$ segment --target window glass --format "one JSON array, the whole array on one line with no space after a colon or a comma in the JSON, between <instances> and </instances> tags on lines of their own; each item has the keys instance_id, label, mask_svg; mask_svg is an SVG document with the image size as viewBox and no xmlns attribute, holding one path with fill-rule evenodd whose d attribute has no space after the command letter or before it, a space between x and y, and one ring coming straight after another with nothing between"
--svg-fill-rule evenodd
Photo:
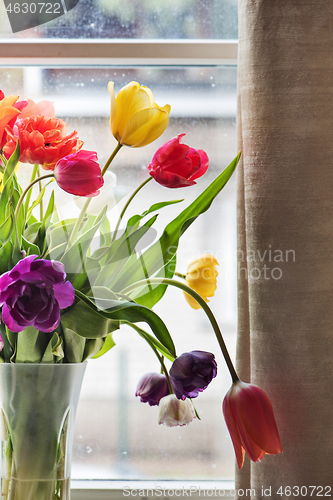
<instances>
[{"instance_id":1,"label":"window glass","mask_svg":"<svg viewBox=\"0 0 333 500\"><path fill-rule=\"evenodd\" d=\"M158 38L167 39L237 39L237 0L208 0L204 2L200 0L169 0L165 2L158 0L79 0L78 4L66 14L38 27L22 31L13 35L10 26L6 13L4 3L0 1L0 37L30 37L83 38L135 38L154 39ZM12 0L12 8L16 1Z\"/></svg>"},{"instance_id":2,"label":"window glass","mask_svg":"<svg viewBox=\"0 0 333 500\"><path fill-rule=\"evenodd\" d=\"M194 311L186 302L180 290L170 289L155 309L165 321L175 341L178 354L195 349L212 351L217 354L218 376L194 402L200 417L186 427L168 428L157 424L158 408L142 403L134 396L137 382L144 373L160 370L157 361L152 351L133 330L123 327L113 335L117 346L99 360L89 360L76 421L73 470L73 479L231 479L234 473L234 456L230 438L223 419L221 408L222 401L232 382L208 321L202 310ZM111 79L115 82L116 91L133 79L151 88L159 105L171 104L170 124L162 136L148 147L134 149L123 147L112 164L112 170L116 173L119 185L128 186L132 192L147 176L147 166L157 148L177 134L186 133L183 141L195 148L205 150L210 158L210 169L193 187L169 190L151 181L130 206L129 214L141 213L152 204L161 201L186 198L182 205L186 206L223 170L236 154L235 125L236 103L236 69L232 67L63 68L0 68L1 89L7 94L19 94L23 99L30 97L36 101L47 99L54 101L57 116L67 121L69 133L76 128L87 150L96 150L102 166L117 143L109 130L109 97L106 86ZM210 304L217 318L233 359L235 350L236 310L236 235L235 180L234 176L207 213L203 214L182 237L178 255L177 270L184 274L190 261L203 253L213 253L219 262L218 289ZM79 213L70 196L57 193L60 214L66 217ZM162 209L157 226L160 231L179 212L181 204ZM113 226L123 204L119 204L108 215ZM31 165L21 165L20 174L29 178Z\"/></svg>"}]
</instances>

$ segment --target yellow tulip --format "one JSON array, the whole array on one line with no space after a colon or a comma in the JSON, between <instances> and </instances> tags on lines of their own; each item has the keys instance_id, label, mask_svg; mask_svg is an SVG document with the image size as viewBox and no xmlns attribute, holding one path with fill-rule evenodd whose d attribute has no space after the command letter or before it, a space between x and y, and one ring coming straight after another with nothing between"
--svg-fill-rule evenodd
<instances>
[{"instance_id":1,"label":"yellow tulip","mask_svg":"<svg viewBox=\"0 0 333 500\"><path fill-rule=\"evenodd\" d=\"M108 89L111 99L110 129L116 139L120 144L132 147L141 147L149 144L158 138L165 130L169 121L169 115L171 108L168 104L163 107L159 107L155 102L154 97L150 89L133 81L123 87L115 98L114 86L114 82L109 82Z\"/></svg>"},{"instance_id":2,"label":"yellow tulip","mask_svg":"<svg viewBox=\"0 0 333 500\"><path fill-rule=\"evenodd\" d=\"M208 297L213 297L217 287L217 277L218 273L216 269L218 263L215 257L209 254L206 254L191 262L187 270L185 282L188 286L194 290L207 302L209 302ZM190 295L184 292L185 298L192 308L197 309L201 307Z\"/></svg>"}]
</instances>

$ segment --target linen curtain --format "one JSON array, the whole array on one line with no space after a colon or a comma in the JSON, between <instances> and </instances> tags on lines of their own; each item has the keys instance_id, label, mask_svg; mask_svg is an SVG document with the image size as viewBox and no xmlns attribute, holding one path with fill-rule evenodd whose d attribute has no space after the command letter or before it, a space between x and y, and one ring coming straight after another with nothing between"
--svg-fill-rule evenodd
<instances>
[{"instance_id":1,"label":"linen curtain","mask_svg":"<svg viewBox=\"0 0 333 500\"><path fill-rule=\"evenodd\" d=\"M238 242L239 322L237 353L238 373L243 380L259 385L269 396L272 402L284 452L276 456L265 456L261 462L251 463L246 459L243 469L236 474L236 488L239 498L251 498L245 489L255 489L255 498L279 499L333 494L333 212L333 0L239 0L238 146L242 153L242 161L238 168ZM310 486L316 487L312 494Z\"/></svg>"}]
</instances>

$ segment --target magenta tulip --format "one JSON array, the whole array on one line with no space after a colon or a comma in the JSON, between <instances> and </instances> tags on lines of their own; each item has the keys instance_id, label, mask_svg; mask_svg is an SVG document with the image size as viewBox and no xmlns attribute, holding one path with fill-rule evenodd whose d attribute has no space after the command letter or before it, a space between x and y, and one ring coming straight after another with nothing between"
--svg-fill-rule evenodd
<instances>
[{"instance_id":1,"label":"magenta tulip","mask_svg":"<svg viewBox=\"0 0 333 500\"><path fill-rule=\"evenodd\" d=\"M94 152L82 150L64 157L57 162L54 169L54 176L60 188L69 193L78 196L93 197L99 195L99 189L103 186L104 182L99 165L97 161L97 154Z\"/></svg>"},{"instance_id":2,"label":"magenta tulip","mask_svg":"<svg viewBox=\"0 0 333 500\"><path fill-rule=\"evenodd\" d=\"M199 178L207 171L209 164L208 155L202 150L197 150L181 143L181 139L186 134L181 134L166 143L156 151L151 163L148 167L150 175L160 184L166 187L173 188L177 188L189 186L196 184L195 179Z\"/></svg>"},{"instance_id":3,"label":"magenta tulip","mask_svg":"<svg viewBox=\"0 0 333 500\"><path fill-rule=\"evenodd\" d=\"M223 411L225 420L234 446L238 467L242 468L244 461L245 451L253 462L262 460L265 454L278 454L282 452L282 448L274 416L272 405L268 397L263 390L254 385L245 383L239 380L234 383L224 399L223 404Z\"/></svg>"}]
</instances>

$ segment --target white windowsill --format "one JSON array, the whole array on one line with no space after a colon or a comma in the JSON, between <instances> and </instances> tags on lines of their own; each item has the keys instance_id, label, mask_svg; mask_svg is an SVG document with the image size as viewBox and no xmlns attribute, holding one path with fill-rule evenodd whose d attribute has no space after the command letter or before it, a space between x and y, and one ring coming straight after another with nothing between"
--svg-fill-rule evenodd
<instances>
[{"instance_id":1,"label":"white windowsill","mask_svg":"<svg viewBox=\"0 0 333 500\"><path fill-rule=\"evenodd\" d=\"M71 500L123 500L127 498L132 499L143 500L151 498L159 498L163 500L174 498L189 498L196 500L206 497L229 499L235 498L234 481L167 481L138 481L134 480L118 481L95 481L72 481L71 486Z\"/></svg>"},{"instance_id":2,"label":"white windowsill","mask_svg":"<svg viewBox=\"0 0 333 500\"><path fill-rule=\"evenodd\" d=\"M237 64L238 41L234 40L155 40L133 39L129 40L119 39L106 40L102 39L79 40L67 39L0 39L0 65L7 65L72 65L193 65L233 65Z\"/></svg>"}]
</instances>

